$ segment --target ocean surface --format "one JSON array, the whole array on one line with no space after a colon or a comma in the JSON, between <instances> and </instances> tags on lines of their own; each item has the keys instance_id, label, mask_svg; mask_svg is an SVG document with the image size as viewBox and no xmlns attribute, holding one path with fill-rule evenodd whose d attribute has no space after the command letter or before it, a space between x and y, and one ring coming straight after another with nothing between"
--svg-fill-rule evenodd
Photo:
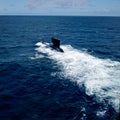
<instances>
[{"instance_id":1,"label":"ocean surface","mask_svg":"<svg viewBox=\"0 0 120 120\"><path fill-rule=\"evenodd\" d=\"M118 120L120 107L120 17L77 17L51 16L0 16L0 120ZM61 47L64 51L64 53L57 52L49 47L51 43L51 37L55 37L61 40Z\"/></svg>"}]
</instances>

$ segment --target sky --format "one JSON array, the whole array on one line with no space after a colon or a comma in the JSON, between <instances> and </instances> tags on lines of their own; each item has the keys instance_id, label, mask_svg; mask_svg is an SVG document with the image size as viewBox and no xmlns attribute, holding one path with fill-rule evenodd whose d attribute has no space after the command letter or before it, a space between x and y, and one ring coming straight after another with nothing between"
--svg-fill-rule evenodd
<instances>
[{"instance_id":1,"label":"sky","mask_svg":"<svg viewBox=\"0 0 120 120\"><path fill-rule=\"evenodd\" d=\"M120 16L120 0L0 0L0 15L54 15L77 16Z\"/></svg>"}]
</instances>

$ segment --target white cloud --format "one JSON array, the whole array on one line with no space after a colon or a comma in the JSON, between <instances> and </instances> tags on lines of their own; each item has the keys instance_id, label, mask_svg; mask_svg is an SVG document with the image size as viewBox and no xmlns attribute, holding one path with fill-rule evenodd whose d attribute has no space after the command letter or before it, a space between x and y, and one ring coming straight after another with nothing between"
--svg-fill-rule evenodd
<instances>
[{"instance_id":1,"label":"white cloud","mask_svg":"<svg viewBox=\"0 0 120 120\"><path fill-rule=\"evenodd\" d=\"M87 5L88 1L89 0L26 0L26 6L30 8L46 7L62 7L60 8L67 7L82 7Z\"/></svg>"}]
</instances>

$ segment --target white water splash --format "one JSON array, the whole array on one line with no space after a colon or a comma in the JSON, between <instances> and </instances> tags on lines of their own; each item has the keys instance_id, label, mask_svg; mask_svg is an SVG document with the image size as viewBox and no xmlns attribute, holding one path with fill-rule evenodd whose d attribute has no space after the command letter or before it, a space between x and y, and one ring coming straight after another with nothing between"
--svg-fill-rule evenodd
<instances>
[{"instance_id":1,"label":"white water splash","mask_svg":"<svg viewBox=\"0 0 120 120\"><path fill-rule=\"evenodd\" d=\"M30 59L32 59L35 60L33 59L43 58L44 56L40 54L38 54L36 53L34 57L30 57Z\"/></svg>"},{"instance_id":2,"label":"white water splash","mask_svg":"<svg viewBox=\"0 0 120 120\"><path fill-rule=\"evenodd\" d=\"M91 95L96 95L100 101L104 101L104 99L108 99L110 105L111 103L116 110L117 111L119 110L120 90L120 62L114 61L107 59L101 59L88 54L88 53L75 49L69 45L60 46L63 48L64 52L64 53L57 52L47 47L50 44L46 43L38 42L36 45L39 47L35 49L40 53L46 53L50 59L51 59L55 60L60 67L61 71L61 76L67 78L68 78L72 81L77 82L79 86L80 85L84 84L84 85L86 89L86 94Z\"/></svg>"}]
</instances>

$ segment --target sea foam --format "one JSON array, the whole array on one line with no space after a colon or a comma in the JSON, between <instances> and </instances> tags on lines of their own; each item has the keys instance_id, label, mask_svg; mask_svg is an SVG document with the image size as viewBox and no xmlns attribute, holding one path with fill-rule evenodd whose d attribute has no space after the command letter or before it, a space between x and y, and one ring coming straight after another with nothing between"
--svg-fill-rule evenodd
<instances>
[{"instance_id":1,"label":"sea foam","mask_svg":"<svg viewBox=\"0 0 120 120\"><path fill-rule=\"evenodd\" d=\"M39 54L43 53L47 54L50 59L52 59L57 62L57 64L61 70L61 74L60 72L59 77L61 76L65 78L67 78L74 82L78 82L76 83L80 86L84 84L86 90L86 94L89 95L96 95L99 101L103 101L106 99L108 100L109 104L111 104L115 109L117 111L119 110L120 90L120 62L116 61L113 61L109 59L101 59L96 57L89 54L85 51L78 50L74 48L70 45L64 45L60 47L63 48L64 52L65 53L61 53L51 49L52 48L48 47L49 43L45 43L39 42L35 45L39 46L35 49Z\"/></svg>"}]
</instances>

